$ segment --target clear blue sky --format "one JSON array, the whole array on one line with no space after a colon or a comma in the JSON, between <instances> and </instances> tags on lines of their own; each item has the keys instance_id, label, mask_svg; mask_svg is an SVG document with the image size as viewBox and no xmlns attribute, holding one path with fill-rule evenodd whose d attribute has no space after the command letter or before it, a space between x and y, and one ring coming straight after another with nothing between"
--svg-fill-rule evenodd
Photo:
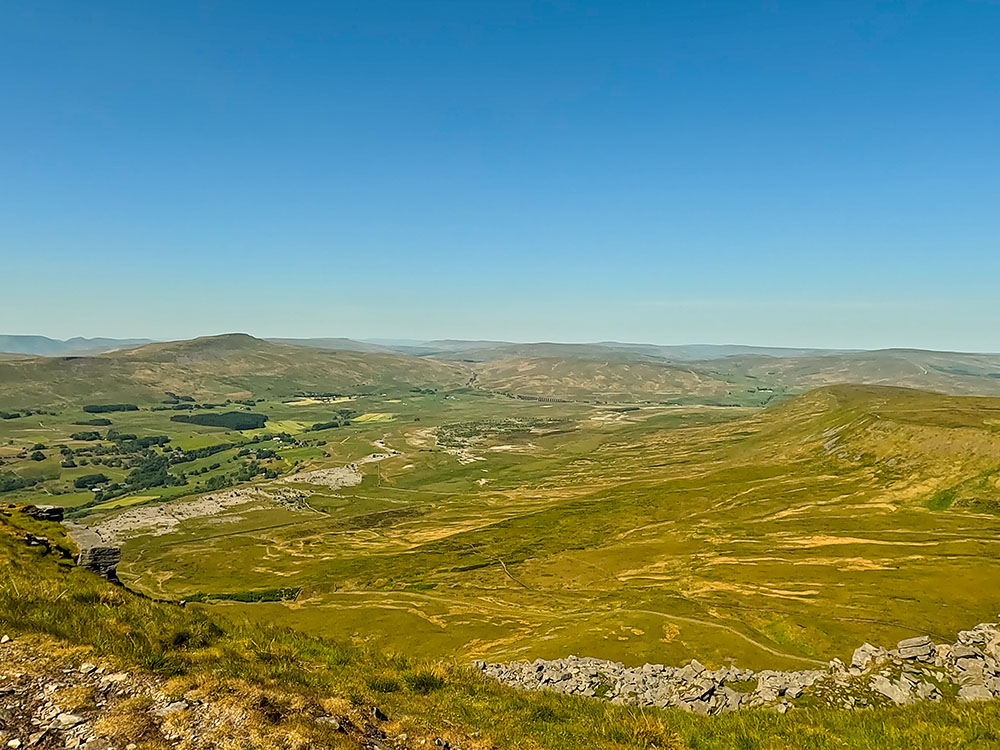
<instances>
[{"instance_id":1,"label":"clear blue sky","mask_svg":"<svg viewBox=\"0 0 1000 750\"><path fill-rule=\"evenodd\" d=\"M906 346L1000 351L1000 5L996 2L753 2L377 2L0 1L0 333L175 337L232 331L264 335L739 343L857 347Z\"/></svg>"}]
</instances>

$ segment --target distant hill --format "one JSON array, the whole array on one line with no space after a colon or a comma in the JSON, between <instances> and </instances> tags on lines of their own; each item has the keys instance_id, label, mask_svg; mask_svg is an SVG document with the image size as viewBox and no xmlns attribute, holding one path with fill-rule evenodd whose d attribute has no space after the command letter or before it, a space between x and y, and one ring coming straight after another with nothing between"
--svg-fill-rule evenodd
<instances>
[{"instance_id":1,"label":"distant hill","mask_svg":"<svg viewBox=\"0 0 1000 750\"><path fill-rule=\"evenodd\" d=\"M473 342L445 341L386 346L344 338L261 340L242 333L180 341L153 343L96 354L0 355L0 408L35 408L68 403L110 401L157 403L168 390L205 401L255 397L284 397L303 392L351 392L419 387L446 389L467 386L516 397L595 401L762 406L817 387L842 384L901 386L958 395L1000 396L1000 355L921 351L901 349L855 352L727 346L662 347L611 342L592 344Z\"/></svg>"},{"instance_id":2,"label":"distant hill","mask_svg":"<svg viewBox=\"0 0 1000 750\"><path fill-rule=\"evenodd\" d=\"M0 335L0 352L38 356L59 356L97 354L138 346L151 343L151 339L84 338L78 337L65 340L59 340L37 335Z\"/></svg>"},{"instance_id":3,"label":"distant hill","mask_svg":"<svg viewBox=\"0 0 1000 750\"><path fill-rule=\"evenodd\" d=\"M255 397L284 398L303 392L353 392L396 387L457 387L467 383L470 373L459 365L392 354L333 351L269 342L243 334L230 334L183 341L149 344L137 348L94 356L0 361L0 405L9 408L55 406L68 403L158 403L167 391L205 401Z\"/></svg>"},{"instance_id":4,"label":"distant hill","mask_svg":"<svg viewBox=\"0 0 1000 750\"><path fill-rule=\"evenodd\" d=\"M339 351L397 353L393 347L384 346L374 343L339 337L329 337L325 338L268 338L267 341L296 346Z\"/></svg>"},{"instance_id":5,"label":"distant hill","mask_svg":"<svg viewBox=\"0 0 1000 750\"><path fill-rule=\"evenodd\" d=\"M729 379L736 376L750 379L762 387L783 388L799 392L822 386L845 383L901 386L945 393L975 395L1000 395L1000 354L977 354L898 349L888 350L779 358L754 355L735 356L693 365L705 373L721 379Z\"/></svg>"},{"instance_id":6,"label":"distant hill","mask_svg":"<svg viewBox=\"0 0 1000 750\"><path fill-rule=\"evenodd\" d=\"M482 389L525 396L548 397L571 400L632 401L723 403L732 401L729 395L733 388L732 384L720 379L705 375L692 368L658 361L636 360L613 356L601 359L590 357L520 357L514 356L481 363L476 366L477 384Z\"/></svg>"},{"instance_id":7,"label":"distant hill","mask_svg":"<svg viewBox=\"0 0 1000 750\"><path fill-rule=\"evenodd\" d=\"M738 355L761 355L777 357L792 357L844 353L848 350L832 350L812 348L794 348L696 344L690 345L663 345L607 341L590 343L531 342L524 343L484 340L451 340L405 341L373 340L369 342L394 351L422 356L434 356L439 358L476 361L488 361L511 356L541 357L556 356L589 357L601 358L615 353L633 356L642 356L674 362L709 360Z\"/></svg>"}]
</instances>

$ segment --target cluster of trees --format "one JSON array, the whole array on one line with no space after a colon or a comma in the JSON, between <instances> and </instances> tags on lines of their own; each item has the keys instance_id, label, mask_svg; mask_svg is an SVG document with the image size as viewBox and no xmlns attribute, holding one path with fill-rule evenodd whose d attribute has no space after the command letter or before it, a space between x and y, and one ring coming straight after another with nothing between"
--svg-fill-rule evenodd
<instances>
[{"instance_id":1,"label":"cluster of trees","mask_svg":"<svg viewBox=\"0 0 1000 750\"><path fill-rule=\"evenodd\" d=\"M245 412L230 412L221 413L182 415L171 416L171 421L207 426L223 427L232 430L249 430L263 428L268 418L261 414Z\"/></svg>"},{"instance_id":2,"label":"cluster of trees","mask_svg":"<svg viewBox=\"0 0 1000 750\"><path fill-rule=\"evenodd\" d=\"M177 478L168 473L169 459L161 454L150 452L141 458L127 476L124 483L131 489L143 489L174 484Z\"/></svg>"},{"instance_id":3,"label":"cluster of trees","mask_svg":"<svg viewBox=\"0 0 1000 750\"><path fill-rule=\"evenodd\" d=\"M122 483L112 483L94 495L94 502L99 503L125 494L155 487L183 485L187 483L186 478L173 475L169 471L169 459L166 455L149 451L134 462L131 470Z\"/></svg>"},{"instance_id":4,"label":"cluster of trees","mask_svg":"<svg viewBox=\"0 0 1000 750\"><path fill-rule=\"evenodd\" d=\"M317 431L350 425L350 418L355 415L350 409L341 409L336 412L337 417L331 420L322 422L314 423L310 428L311 431Z\"/></svg>"},{"instance_id":5,"label":"cluster of trees","mask_svg":"<svg viewBox=\"0 0 1000 750\"><path fill-rule=\"evenodd\" d=\"M236 454L241 457L253 454L257 460L261 460L275 458L279 457L276 451L270 448L256 448L244 447Z\"/></svg>"},{"instance_id":6,"label":"cluster of trees","mask_svg":"<svg viewBox=\"0 0 1000 750\"><path fill-rule=\"evenodd\" d=\"M203 403L205 404L183 402L165 406L156 406L152 407L151 411L166 411L170 410L179 411L185 411L205 409L213 409L227 405L224 403Z\"/></svg>"},{"instance_id":7,"label":"cluster of trees","mask_svg":"<svg viewBox=\"0 0 1000 750\"><path fill-rule=\"evenodd\" d=\"M91 419L74 421L72 424L79 426L109 426L113 423L110 419L104 418L95 418Z\"/></svg>"},{"instance_id":8,"label":"cluster of trees","mask_svg":"<svg viewBox=\"0 0 1000 750\"><path fill-rule=\"evenodd\" d=\"M162 403L167 404L176 404L180 402L194 402L194 398L186 395L180 395L170 392L164 392L167 397Z\"/></svg>"},{"instance_id":9,"label":"cluster of trees","mask_svg":"<svg viewBox=\"0 0 1000 750\"><path fill-rule=\"evenodd\" d=\"M83 411L89 413L104 413L130 411L138 411L138 406L133 404L105 404L101 405L87 405L83 406Z\"/></svg>"},{"instance_id":10,"label":"cluster of trees","mask_svg":"<svg viewBox=\"0 0 1000 750\"><path fill-rule=\"evenodd\" d=\"M107 476L101 473L95 473L81 476L75 479L74 486L77 489L89 489L108 482L109 480Z\"/></svg>"},{"instance_id":11,"label":"cluster of trees","mask_svg":"<svg viewBox=\"0 0 1000 750\"><path fill-rule=\"evenodd\" d=\"M171 441L168 435L159 435L138 437L134 434L128 433L121 433L114 429L110 429L107 434L107 439L115 442L119 451L127 453L131 453L146 450L154 446L164 446Z\"/></svg>"},{"instance_id":12,"label":"cluster of trees","mask_svg":"<svg viewBox=\"0 0 1000 750\"><path fill-rule=\"evenodd\" d=\"M74 440L87 441L92 441L101 440L102 438L99 432L95 431L82 431L80 432L72 433L70 437Z\"/></svg>"},{"instance_id":13,"label":"cluster of trees","mask_svg":"<svg viewBox=\"0 0 1000 750\"><path fill-rule=\"evenodd\" d=\"M2 493L31 487L38 483L41 479L22 477L12 472L2 472L0 475L0 493Z\"/></svg>"},{"instance_id":14,"label":"cluster of trees","mask_svg":"<svg viewBox=\"0 0 1000 750\"><path fill-rule=\"evenodd\" d=\"M185 451L178 449L169 454L170 462L173 464L185 463L208 457L217 453L236 447L241 444L226 442L202 447Z\"/></svg>"},{"instance_id":15,"label":"cluster of trees","mask_svg":"<svg viewBox=\"0 0 1000 750\"><path fill-rule=\"evenodd\" d=\"M341 426L341 422L337 420L332 421L315 423L310 427L310 431L317 431L329 429L334 428L338 428Z\"/></svg>"},{"instance_id":16,"label":"cluster of trees","mask_svg":"<svg viewBox=\"0 0 1000 750\"><path fill-rule=\"evenodd\" d=\"M205 482L204 489L211 491L218 490L232 485L248 481L257 476L263 476L270 479L278 477L278 472L264 467L256 461L249 461L241 464L237 472L230 474L218 474L211 477Z\"/></svg>"},{"instance_id":17,"label":"cluster of trees","mask_svg":"<svg viewBox=\"0 0 1000 750\"><path fill-rule=\"evenodd\" d=\"M14 419L31 416L33 414L44 415L46 414L55 416L57 412L48 411L40 409L22 409L12 412L0 411L0 419Z\"/></svg>"}]
</instances>

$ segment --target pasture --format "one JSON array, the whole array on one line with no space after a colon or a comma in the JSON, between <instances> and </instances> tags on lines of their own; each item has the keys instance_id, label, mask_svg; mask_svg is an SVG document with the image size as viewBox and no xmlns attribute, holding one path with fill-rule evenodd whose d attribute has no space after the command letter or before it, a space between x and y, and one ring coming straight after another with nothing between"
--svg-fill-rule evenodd
<instances>
[{"instance_id":1,"label":"pasture","mask_svg":"<svg viewBox=\"0 0 1000 750\"><path fill-rule=\"evenodd\" d=\"M113 529L125 552L119 575L131 585L158 597L237 598L254 591L300 588L295 601L203 604L240 621L280 622L313 634L351 637L402 653L417 648L432 658L506 660L579 654L627 662L681 663L695 656L707 664L797 668L845 656L863 640L889 644L918 632L947 637L1000 611L993 582L1000 571L998 402L879 388L828 388L764 410L734 407L544 403L470 391L415 393L401 390L357 396L349 406L355 415L393 415L391 420L352 418L349 425L264 440L278 477L254 479L245 494L169 486L84 509L83 522ZM249 435L171 422L158 411L113 415L132 431L173 430L171 441L189 448L248 439ZM263 400L251 408L270 420L258 439L274 425L322 423L334 406ZM210 477L242 461L235 448L192 462ZM330 469L330 484L296 480L291 474ZM17 447L26 445L31 433L9 432ZM165 508L180 520L163 525L161 505ZM67 415L49 421L67 430ZM344 466L357 478L344 482Z\"/></svg>"}]
</instances>

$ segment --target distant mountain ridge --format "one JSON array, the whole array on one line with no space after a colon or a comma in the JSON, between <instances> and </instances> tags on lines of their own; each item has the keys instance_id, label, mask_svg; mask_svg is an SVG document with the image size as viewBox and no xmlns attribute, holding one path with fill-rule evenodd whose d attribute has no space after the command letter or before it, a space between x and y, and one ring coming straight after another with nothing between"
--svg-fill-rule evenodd
<instances>
[{"instance_id":1,"label":"distant mountain ridge","mask_svg":"<svg viewBox=\"0 0 1000 750\"><path fill-rule=\"evenodd\" d=\"M115 403L154 403L169 391L209 401L256 396L289 397L302 392L353 393L363 391L469 388L506 397L604 402L761 406L819 387L843 384L891 385L952 394L1000 396L1000 355L894 349L850 352L756 347L699 345L676 347L610 342L584 344L436 341L388 346L342 338L265 340L238 333L179 341L136 344L136 340L94 339L59 342L43 337L9 337L20 351L34 349L30 354L0 354L0 405L9 411L76 401L83 397Z\"/></svg>"},{"instance_id":2,"label":"distant mountain ridge","mask_svg":"<svg viewBox=\"0 0 1000 750\"><path fill-rule=\"evenodd\" d=\"M92 355L134 347L152 343L153 339L143 338L120 339L100 337L92 338L76 337L65 340L60 340L38 335L0 335L0 352L36 356L57 356Z\"/></svg>"}]
</instances>

